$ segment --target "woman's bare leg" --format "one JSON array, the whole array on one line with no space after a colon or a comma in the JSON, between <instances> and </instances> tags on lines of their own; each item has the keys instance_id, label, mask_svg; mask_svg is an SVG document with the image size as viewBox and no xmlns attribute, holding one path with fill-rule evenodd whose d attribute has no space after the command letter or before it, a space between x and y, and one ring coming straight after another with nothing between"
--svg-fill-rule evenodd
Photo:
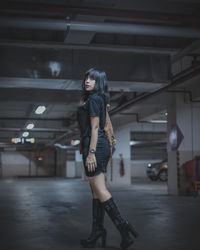
<instances>
[{"instance_id":1,"label":"woman's bare leg","mask_svg":"<svg viewBox=\"0 0 200 250\"><path fill-rule=\"evenodd\" d=\"M105 210L114 224L121 234L122 240L120 245L122 249L126 249L130 247L133 243L133 241L130 235L130 233L135 237L139 236L138 235L138 234L131 224L126 220L122 217L109 191L107 190L105 182L105 177L103 173L93 177L88 177L88 179L92 187L102 204Z\"/></svg>"},{"instance_id":2,"label":"woman's bare leg","mask_svg":"<svg viewBox=\"0 0 200 250\"><path fill-rule=\"evenodd\" d=\"M104 173L102 173L96 176L91 177L87 177L89 182L90 182L91 187L94 192L96 197L102 202L103 202L111 198L112 197L106 186L105 181L105 177Z\"/></svg>"},{"instance_id":3,"label":"woman's bare leg","mask_svg":"<svg viewBox=\"0 0 200 250\"><path fill-rule=\"evenodd\" d=\"M98 197L94 190L93 191L92 187L90 183L91 192L92 192L93 199L98 199Z\"/></svg>"}]
</instances>

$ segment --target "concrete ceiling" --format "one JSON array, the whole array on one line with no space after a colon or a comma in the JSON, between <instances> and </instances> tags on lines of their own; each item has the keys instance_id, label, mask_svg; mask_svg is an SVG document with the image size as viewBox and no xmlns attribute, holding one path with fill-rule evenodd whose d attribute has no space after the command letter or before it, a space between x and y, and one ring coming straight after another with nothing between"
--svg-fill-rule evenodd
<instances>
[{"instance_id":1,"label":"concrete ceiling","mask_svg":"<svg viewBox=\"0 0 200 250\"><path fill-rule=\"evenodd\" d=\"M30 149L52 145L56 142L69 145L71 140L80 138L76 118L76 111L81 92L81 84L84 73L88 68L93 67L106 71L111 98L111 113L114 124L119 119L123 119L125 123L135 120L139 122L160 119L165 112L167 104L167 87L179 79L178 86L173 86L173 90L184 85L185 89L195 88L195 82L190 86L190 80L198 76L199 51L200 45L199 39L200 29L200 2L193 0L122 0L90 0L68 1L61 0L43 1L32 0L24 1L14 0L3 4L0 10L0 138L0 147L10 146L11 138L21 136L28 122L34 122L35 128L30 131L30 136L36 139L34 146L26 145ZM38 105L44 105L48 108L43 115L38 116L34 112ZM156 95L149 96L160 89L164 89ZM16 146L23 149L25 145ZM186 72L188 74L187 82L185 76ZM137 115L127 115L133 113Z\"/></svg>"}]
</instances>

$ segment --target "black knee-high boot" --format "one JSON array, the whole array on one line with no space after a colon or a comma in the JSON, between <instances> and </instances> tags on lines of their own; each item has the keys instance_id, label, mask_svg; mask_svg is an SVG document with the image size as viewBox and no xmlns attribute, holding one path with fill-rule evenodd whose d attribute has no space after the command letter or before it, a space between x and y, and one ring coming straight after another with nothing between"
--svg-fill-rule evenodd
<instances>
[{"instance_id":1,"label":"black knee-high boot","mask_svg":"<svg viewBox=\"0 0 200 250\"><path fill-rule=\"evenodd\" d=\"M105 210L115 225L119 231L121 235L122 239L120 246L122 249L126 249L132 245L134 241L132 239L130 235L130 232L134 237L138 237L139 234L137 233L133 227L127 220L123 219L112 197L106 201L102 203L104 207Z\"/></svg>"},{"instance_id":2,"label":"black knee-high boot","mask_svg":"<svg viewBox=\"0 0 200 250\"><path fill-rule=\"evenodd\" d=\"M101 238L102 242L102 247L105 247L106 241L106 231L104 227L104 219L105 211L103 206L99 199L93 199L92 206L92 230L89 237L86 239L82 239L80 242L83 247L90 248L94 248L98 239Z\"/></svg>"}]
</instances>

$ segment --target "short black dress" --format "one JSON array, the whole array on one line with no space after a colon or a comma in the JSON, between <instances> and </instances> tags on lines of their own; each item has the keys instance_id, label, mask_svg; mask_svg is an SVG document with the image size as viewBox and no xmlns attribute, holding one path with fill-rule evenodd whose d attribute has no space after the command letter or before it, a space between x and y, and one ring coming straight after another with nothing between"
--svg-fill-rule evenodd
<instances>
[{"instance_id":1,"label":"short black dress","mask_svg":"<svg viewBox=\"0 0 200 250\"><path fill-rule=\"evenodd\" d=\"M108 140L105 134L104 129L106 118L106 114L105 103L103 97L97 93L93 93L89 95L88 99L84 102L82 106L78 107L77 112L77 118L80 130L82 141L82 158L86 176L94 176L99 174L102 172L107 172L107 166L110 156L110 145ZM91 129L90 116L98 116L99 118L98 140L97 141L96 150L95 157L96 155L97 166L93 172L89 172L87 167L85 164L86 158L88 154L90 142L91 134Z\"/></svg>"}]
</instances>

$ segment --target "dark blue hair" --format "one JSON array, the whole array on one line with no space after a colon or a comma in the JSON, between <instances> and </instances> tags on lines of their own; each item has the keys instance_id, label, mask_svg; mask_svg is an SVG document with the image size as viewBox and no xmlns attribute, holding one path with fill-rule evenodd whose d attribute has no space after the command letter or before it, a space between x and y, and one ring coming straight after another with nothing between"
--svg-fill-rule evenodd
<instances>
[{"instance_id":1,"label":"dark blue hair","mask_svg":"<svg viewBox=\"0 0 200 250\"><path fill-rule=\"evenodd\" d=\"M102 96L106 104L110 103L110 96L108 90L107 79L106 74L104 71L100 71L96 69L92 68L87 71L86 72L82 83L83 99L84 101L88 98L90 94L95 93ZM91 91L86 91L85 88L85 81L89 75L94 81L95 79L95 85L93 90Z\"/></svg>"}]
</instances>

